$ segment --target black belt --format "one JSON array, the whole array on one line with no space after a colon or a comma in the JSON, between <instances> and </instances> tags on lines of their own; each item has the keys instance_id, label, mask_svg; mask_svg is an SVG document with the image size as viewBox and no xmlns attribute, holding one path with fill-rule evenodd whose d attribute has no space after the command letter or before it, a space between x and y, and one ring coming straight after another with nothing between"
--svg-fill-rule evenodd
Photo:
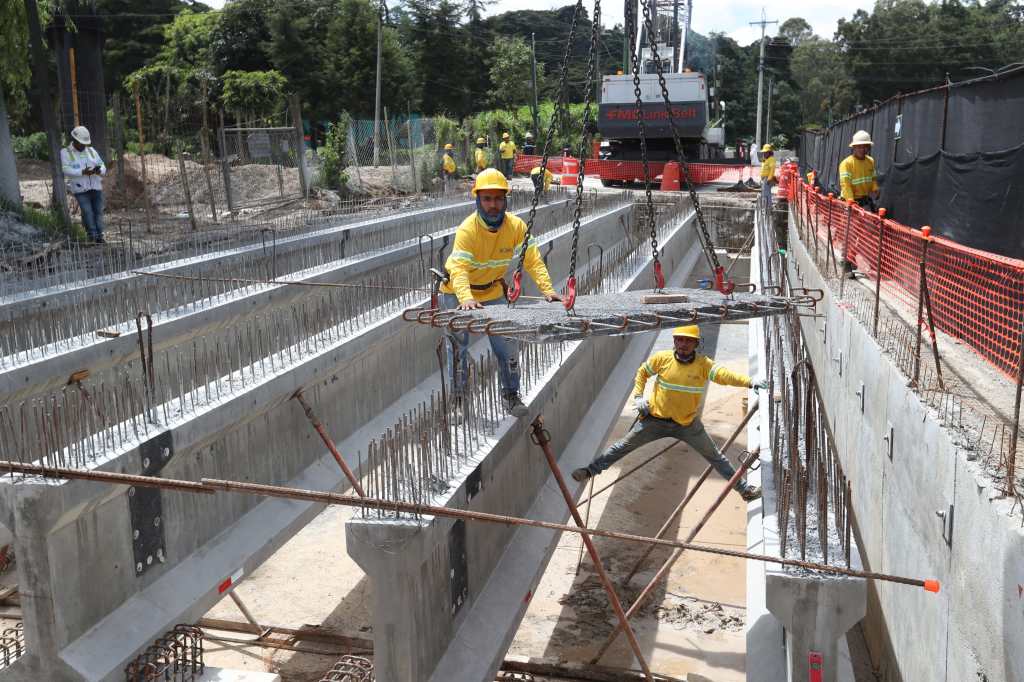
<instances>
[{"instance_id":1,"label":"black belt","mask_svg":"<svg viewBox=\"0 0 1024 682\"><path fill-rule=\"evenodd\" d=\"M484 291L490 289L493 285L497 283L501 283L504 291L505 285L503 278L499 278L489 283L480 285L470 284L470 289L478 291Z\"/></svg>"}]
</instances>

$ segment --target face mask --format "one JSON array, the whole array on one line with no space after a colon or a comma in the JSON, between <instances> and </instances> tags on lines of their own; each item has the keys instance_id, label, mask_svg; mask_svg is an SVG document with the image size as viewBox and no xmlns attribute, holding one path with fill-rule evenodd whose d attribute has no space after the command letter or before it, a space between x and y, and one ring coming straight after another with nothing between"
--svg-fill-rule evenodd
<instances>
[{"instance_id":1,"label":"face mask","mask_svg":"<svg viewBox=\"0 0 1024 682\"><path fill-rule=\"evenodd\" d=\"M496 216L490 216L483 210L480 198L477 196L476 203L477 213L482 222L484 222L488 229L493 232L498 230L502 224L505 218L506 212L507 201L503 201L502 208Z\"/></svg>"},{"instance_id":2,"label":"face mask","mask_svg":"<svg viewBox=\"0 0 1024 682\"><path fill-rule=\"evenodd\" d=\"M693 362L696 355L696 351L694 351L688 356L682 356L678 351L674 351L674 356L677 361L683 364L689 364Z\"/></svg>"}]
</instances>

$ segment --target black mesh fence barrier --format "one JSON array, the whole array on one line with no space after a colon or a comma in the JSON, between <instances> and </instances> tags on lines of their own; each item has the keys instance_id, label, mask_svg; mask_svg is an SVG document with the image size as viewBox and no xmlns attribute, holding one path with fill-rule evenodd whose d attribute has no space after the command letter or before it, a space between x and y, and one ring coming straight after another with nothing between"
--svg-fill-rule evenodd
<instances>
[{"instance_id":1,"label":"black mesh fence barrier","mask_svg":"<svg viewBox=\"0 0 1024 682\"><path fill-rule=\"evenodd\" d=\"M885 206L890 217L912 226L930 225L935 233L967 246L1014 258L1024 258L1024 88L1024 67L980 78L895 97L828 127L827 131L806 131L801 135L799 151L802 175L813 169L824 191L839 195L838 164L850 153L849 143L855 131L866 130L871 134L880 190L879 206Z\"/></svg>"}]
</instances>

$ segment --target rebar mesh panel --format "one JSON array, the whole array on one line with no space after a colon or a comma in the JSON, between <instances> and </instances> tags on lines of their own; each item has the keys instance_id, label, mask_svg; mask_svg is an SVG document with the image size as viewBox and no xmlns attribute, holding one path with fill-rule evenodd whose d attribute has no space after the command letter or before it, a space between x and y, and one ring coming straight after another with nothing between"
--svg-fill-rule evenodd
<instances>
[{"instance_id":1,"label":"rebar mesh panel","mask_svg":"<svg viewBox=\"0 0 1024 682\"><path fill-rule=\"evenodd\" d=\"M338 660L319 682L373 682L373 663L365 658L351 655L347 655Z\"/></svg>"},{"instance_id":2,"label":"rebar mesh panel","mask_svg":"<svg viewBox=\"0 0 1024 682\"><path fill-rule=\"evenodd\" d=\"M404 319L455 331L504 336L532 342L548 342L581 339L590 336L614 336L638 333L688 324L717 324L723 322L776 315L801 307L813 307L821 293L802 289L796 297L784 297L745 293L725 295L718 292L696 289L665 289L658 294L686 296L686 302L649 304L642 301L656 292L643 291L577 296L573 313L569 314L558 304L532 303L508 307L493 306L482 310L462 311L439 311L435 309L410 309L403 314Z\"/></svg>"}]
</instances>

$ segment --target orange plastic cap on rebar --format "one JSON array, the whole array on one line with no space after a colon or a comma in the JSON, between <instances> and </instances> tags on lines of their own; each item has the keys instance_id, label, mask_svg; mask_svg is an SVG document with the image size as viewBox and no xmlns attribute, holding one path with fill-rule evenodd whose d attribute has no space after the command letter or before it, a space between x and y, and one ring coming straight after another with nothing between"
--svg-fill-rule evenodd
<instances>
[{"instance_id":1,"label":"orange plastic cap on rebar","mask_svg":"<svg viewBox=\"0 0 1024 682\"><path fill-rule=\"evenodd\" d=\"M926 239L930 237L931 233L931 227L926 225L921 228L921 236Z\"/></svg>"},{"instance_id":2,"label":"orange plastic cap on rebar","mask_svg":"<svg viewBox=\"0 0 1024 682\"><path fill-rule=\"evenodd\" d=\"M925 580L924 583L923 588L927 591L935 593L939 593L940 589L940 582L937 580Z\"/></svg>"},{"instance_id":3,"label":"orange plastic cap on rebar","mask_svg":"<svg viewBox=\"0 0 1024 682\"><path fill-rule=\"evenodd\" d=\"M878 215L883 218L884 218L887 212L887 209L883 208L879 208L878 211Z\"/></svg>"}]
</instances>

